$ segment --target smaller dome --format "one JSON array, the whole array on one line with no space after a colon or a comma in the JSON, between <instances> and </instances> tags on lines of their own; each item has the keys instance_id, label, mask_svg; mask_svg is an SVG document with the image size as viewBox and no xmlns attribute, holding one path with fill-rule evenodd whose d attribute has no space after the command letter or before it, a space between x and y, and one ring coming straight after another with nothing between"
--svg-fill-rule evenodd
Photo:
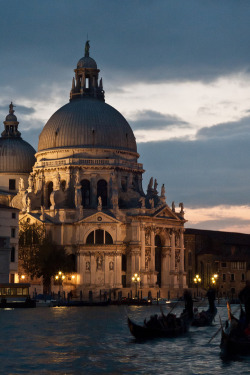
<instances>
[{"instance_id":1,"label":"smaller dome","mask_svg":"<svg viewBox=\"0 0 250 375\"><path fill-rule=\"evenodd\" d=\"M97 69L97 65L95 60L93 58L86 56L83 57L79 60L77 64L77 68L86 68Z\"/></svg>"},{"instance_id":2,"label":"smaller dome","mask_svg":"<svg viewBox=\"0 0 250 375\"><path fill-rule=\"evenodd\" d=\"M13 114L8 114L6 117L5 121L7 121L14 122L12 121L16 122L17 121L17 117Z\"/></svg>"},{"instance_id":3,"label":"smaller dome","mask_svg":"<svg viewBox=\"0 0 250 375\"><path fill-rule=\"evenodd\" d=\"M30 173L35 162L35 152L34 148L20 137L16 138L10 138L0 138L0 173L4 172L5 173Z\"/></svg>"}]
</instances>

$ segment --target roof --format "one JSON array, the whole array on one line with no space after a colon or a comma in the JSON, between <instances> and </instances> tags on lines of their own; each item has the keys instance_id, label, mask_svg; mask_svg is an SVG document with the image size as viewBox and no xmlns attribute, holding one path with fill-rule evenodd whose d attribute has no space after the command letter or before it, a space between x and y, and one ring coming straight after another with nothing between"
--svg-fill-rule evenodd
<instances>
[{"instance_id":1,"label":"roof","mask_svg":"<svg viewBox=\"0 0 250 375\"><path fill-rule=\"evenodd\" d=\"M39 138L38 151L50 149L67 147L100 148L125 150L137 152L137 148L135 138L132 129L126 120L116 109L102 101L92 98L80 98L65 105L51 116L41 133Z\"/></svg>"}]
</instances>

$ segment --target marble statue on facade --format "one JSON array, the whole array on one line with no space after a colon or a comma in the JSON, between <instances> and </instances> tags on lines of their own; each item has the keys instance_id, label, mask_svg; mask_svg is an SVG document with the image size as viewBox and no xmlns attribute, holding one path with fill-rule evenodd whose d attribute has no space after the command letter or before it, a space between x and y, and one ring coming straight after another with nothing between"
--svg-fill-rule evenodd
<instances>
[{"instance_id":1,"label":"marble statue on facade","mask_svg":"<svg viewBox=\"0 0 250 375\"><path fill-rule=\"evenodd\" d=\"M24 180L25 179L21 178L19 180L19 192L25 189L24 186Z\"/></svg>"},{"instance_id":2,"label":"marble statue on facade","mask_svg":"<svg viewBox=\"0 0 250 375\"><path fill-rule=\"evenodd\" d=\"M175 212L175 202L173 200L172 205L172 211Z\"/></svg>"},{"instance_id":3,"label":"marble statue on facade","mask_svg":"<svg viewBox=\"0 0 250 375\"><path fill-rule=\"evenodd\" d=\"M98 256L96 261L97 265L97 270L102 270L103 260L102 256Z\"/></svg>"},{"instance_id":4,"label":"marble statue on facade","mask_svg":"<svg viewBox=\"0 0 250 375\"><path fill-rule=\"evenodd\" d=\"M154 207L154 200L152 197L150 200L149 198L149 203L152 210Z\"/></svg>"},{"instance_id":5,"label":"marble statue on facade","mask_svg":"<svg viewBox=\"0 0 250 375\"><path fill-rule=\"evenodd\" d=\"M98 211L101 211L102 209L102 199L100 195L98 198Z\"/></svg>"},{"instance_id":6,"label":"marble statue on facade","mask_svg":"<svg viewBox=\"0 0 250 375\"><path fill-rule=\"evenodd\" d=\"M139 200L139 201L141 204L141 208L144 209L145 207L145 197L141 197Z\"/></svg>"}]
</instances>

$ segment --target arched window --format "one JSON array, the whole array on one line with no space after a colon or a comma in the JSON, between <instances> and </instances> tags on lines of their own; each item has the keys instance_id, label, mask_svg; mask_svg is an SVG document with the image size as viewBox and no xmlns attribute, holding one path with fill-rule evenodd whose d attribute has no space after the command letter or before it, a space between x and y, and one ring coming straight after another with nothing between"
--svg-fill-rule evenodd
<instances>
[{"instance_id":1,"label":"arched window","mask_svg":"<svg viewBox=\"0 0 250 375\"><path fill-rule=\"evenodd\" d=\"M51 192L52 194L53 188L53 182L49 182L47 186L47 206L48 208L51 206L50 197Z\"/></svg>"},{"instance_id":2,"label":"arched window","mask_svg":"<svg viewBox=\"0 0 250 375\"><path fill-rule=\"evenodd\" d=\"M83 207L89 207L90 205L90 181L89 181L85 179L81 181L81 185L82 199L82 203Z\"/></svg>"},{"instance_id":3,"label":"arched window","mask_svg":"<svg viewBox=\"0 0 250 375\"><path fill-rule=\"evenodd\" d=\"M99 180L97 184L97 203L98 201L98 197L100 196L102 200L102 206L107 206L107 183L106 181L102 179L103 180Z\"/></svg>"},{"instance_id":4,"label":"arched window","mask_svg":"<svg viewBox=\"0 0 250 375\"><path fill-rule=\"evenodd\" d=\"M113 240L111 235L106 231L99 229L98 230L92 231L88 236L86 240L86 244L113 244Z\"/></svg>"}]
</instances>

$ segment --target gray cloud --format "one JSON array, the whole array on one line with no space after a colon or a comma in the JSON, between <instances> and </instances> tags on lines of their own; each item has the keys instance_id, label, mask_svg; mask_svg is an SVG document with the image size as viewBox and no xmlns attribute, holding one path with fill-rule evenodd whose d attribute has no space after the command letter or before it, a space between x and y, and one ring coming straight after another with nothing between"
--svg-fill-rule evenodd
<instances>
[{"instance_id":1,"label":"gray cloud","mask_svg":"<svg viewBox=\"0 0 250 375\"><path fill-rule=\"evenodd\" d=\"M158 142L142 143L138 144L138 150L141 155L139 161L143 163L146 172L143 179L145 190L151 175L158 179L159 185L165 182L168 203L170 204L173 200L183 201L186 205L196 207L203 206L201 207L212 206L221 204L234 205L240 205L249 203L250 174L245 172L249 170L250 148L249 150L250 134L246 134L245 137L233 139L229 137L221 139L219 138L199 139L195 141L187 141L173 140Z\"/></svg>"},{"instance_id":2,"label":"gray cloud","mask_svg":"<svg viewBox=\"0 0 250 375\"><path fill-rule=\"evenodd\" d=\"M214 220L204 221L200 223L196 223L192 225L189 223L187 223L187 228L203 229L210 230L218 230L222 231L227 229L228 227L232 227L236 225L238 227L250 226L250 220L239 219L238 217L232 217L230 218L223 218L223 220ZM188 217L188 209L185 210L186 214L187 219Z\"/></svg>"},{"instance_id":3,"label":"gray cloud","mask_svg":"<svg viewBox=\"0 0 250 375\"><path fill-rule=\"evenodd\" d=\"M159 129L157 130L164 129L170 127L174 127L178 125L178 127L189 127L188 123L182 120L177 116L174 115L164 114L154 111L150 110L146 110L144 111L138 111L136 114L136 120L130 120L129 123L131 124L132 128L136 130L139 129Z\"/></svg>"},{"instance_id":4,"label":"gray cloud","mask_svg":"<svg viewBox=\"0 0 250 375\"><path fill-rule=\"evenodd\" d=\"M243 138L247 137L248 139L250 132L250 116L247 116L237 121L225 123L218 124L211 127L206 127L202 128L198 131L196 135L198 139L211 139L216 138L220 139L225 138Z\"/></svg>"},{"instance_id":5,"label":"gray cloud","mask_svg":"<svg viewBox=\"0 0 250 375\"><path fill-rule=\"evenodd\" d=\"M115 0L106 1L100 0L85 1L79 0L72 1L68 0L55 1L45 0L34 5L30 0L13 0L11 8L8 2L2 2L1 9L3 16L0 24L1 67L0 84L2 88L12 87L15 95L36 95L43 90L43 85L60 84L70 88L73 71L79 58L84 54L84 44L88 32L91 43L90 55L96 59L105 79L128 84L136 81L153 82L161 82L169 80L212 80L220 76L241 71L249 72L250 50L250 31L249 27L250 11L249 3L245 1L225 0L218 2L200 2L196 0L172 0L159 2L132 0L127 0L126 4Z\"/></svg>"}]
</instances>

